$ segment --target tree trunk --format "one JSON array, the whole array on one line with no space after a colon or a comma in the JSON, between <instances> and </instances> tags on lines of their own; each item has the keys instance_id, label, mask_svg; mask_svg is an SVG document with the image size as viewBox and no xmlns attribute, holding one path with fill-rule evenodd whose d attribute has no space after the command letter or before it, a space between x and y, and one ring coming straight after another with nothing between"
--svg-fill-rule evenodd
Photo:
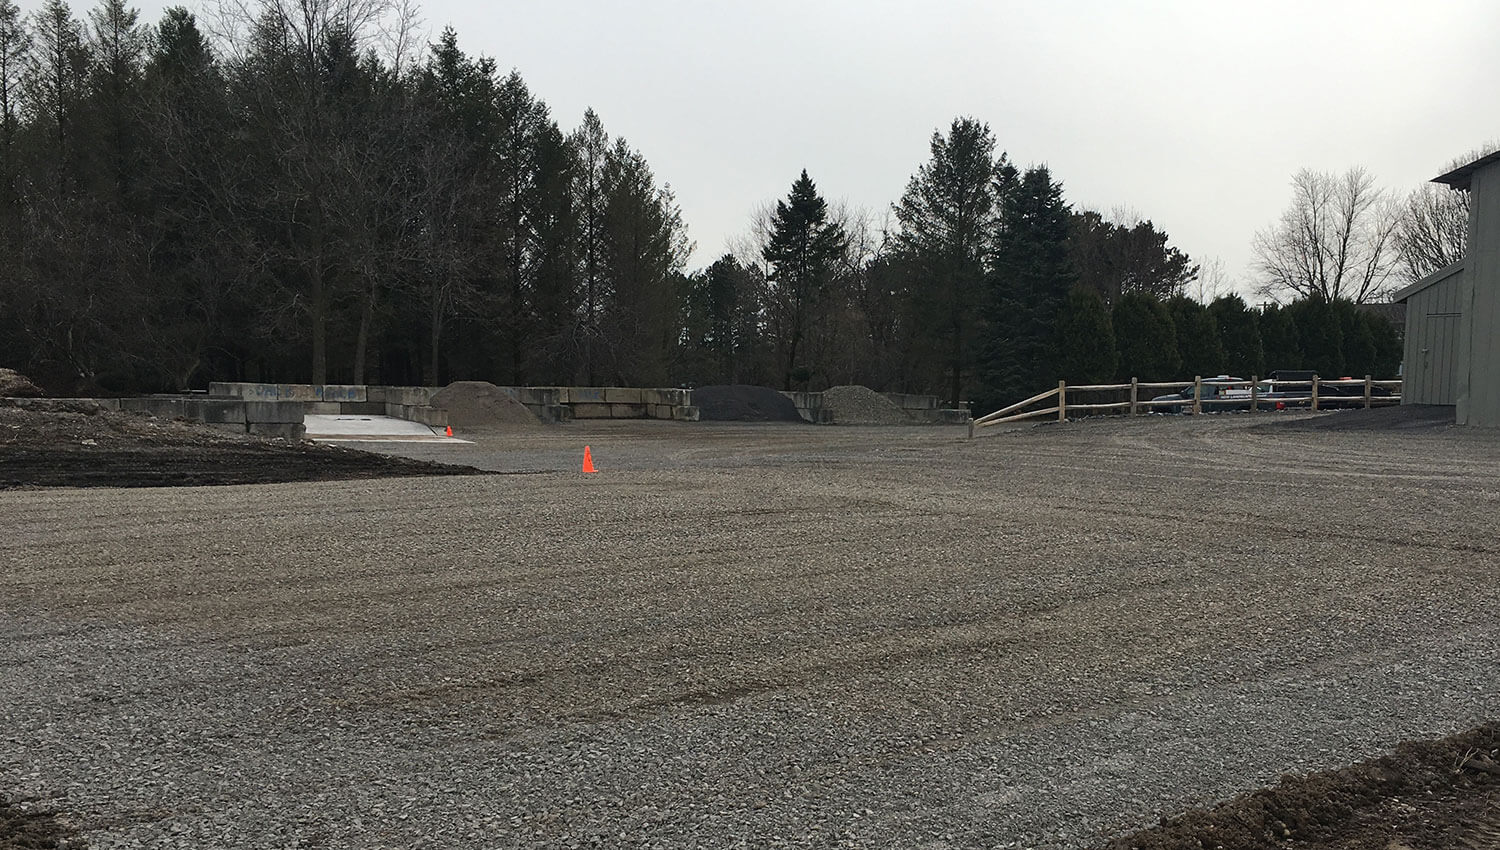
<instances>
[{"instance_id":1,"label":"tree trunk","mask_svg":"<svg viewBox=\"0 0 1500 850\"><path fill-rule=\"evenodd\" d=\"M314 262L311 273L312 293L311 301L312 309L312 371L311 382L316 385L325 385L327 378L327 295L320 263Z\"/></svg>"},{"instance_id":2,"label":"tree trunk","mask_svg":"<svg viewBox=\"0 0 1500 850\"><path fill-rule=\"evenodd\" d=\"M429 386L437 386L439 379L440 344L443 321L443 314L444 294L442 288L436 288L432 299L430 320L429 353L425 383Z\"/></svg>"},{"instance_id":3,"label":"tree trunk","mask_svg":"<svg viewBox=\"0 0 1500 850\"><path fill-rule=\"evenodd\" d=\"M353 372L353 384L358 385L366 384L367 356L370 330L374 319L374 304L376 295L373 283L368 291L362 307L360 323L357 335Z\"/></svg>"}]
</instances>

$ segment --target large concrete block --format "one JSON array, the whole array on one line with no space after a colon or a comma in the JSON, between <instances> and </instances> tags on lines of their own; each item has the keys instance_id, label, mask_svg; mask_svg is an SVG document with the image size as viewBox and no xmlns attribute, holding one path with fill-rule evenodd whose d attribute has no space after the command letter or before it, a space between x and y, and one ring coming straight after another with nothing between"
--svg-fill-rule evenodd
<instances>
[{"instance_id":1,"label":"large concrete block","mask_svg":"<svg viewBox=\"0 0 1500 850\"><path fill-rule=\"evenodd\" d=\"M576 402L570 405L574 419L606 419L611 417L611 410L610 405L599 403L591 403L587 402L581 403Z\"/></svg>"},{"instance_id":2,"label":"large concrete block","mask_svg":"<svg viewBox=\"0 0 1500 850\"><path fill-rule=\"evenodd\" d=\"M367 393L367 401L361 402L344 402L338 403L338 413L342 415L386 415L386 404L381 401L369 401Z\"/></svg>"},{"instance_id":3,"label":"large concrete block","mask_svg":"<svg viewBox=\"0 0 1500 850\"><path fill-rule=\"evenodd\" d=\"M626 419L647 418L647 406L643 404L630 404L612 403L608 405L610 412L610 417L617 419Z\"/></svg>"},{"instance_id":4,"label":"large concrete block","mask_svg":"<svg viewBox=\"0 0 1500 850\"><path fill-rule=\"evenodd\" d=\"M643 390L636 388L609 387L604 389L604 400L611 404L624 404L639 405L644 403L643 396Z\"/></svg>"},{"instance_id":5,"label":"large concrete block","mask_svg":"<svg viewBox=\"0 0 1500 850\"><path fill-rule=\"evenodd\" d=\"M339 402L307 402L304 409L306 414L329 415L340 415L343 411L343 404ZM351 404L356 404L359 402L351 402Z\"/></svg>"},{"instance_id":6,"label":"large concrete block","mask_svg":"<svg viewBox=\"0 0 1500 850\"><path fill-rule=\"evenodd\" d=\"M257 383L215 382L210 384L210 396L238 398L250 401L350 402L365 401L366 387L361 385L266 384Z\"/></svg>"},{"instance_id":7,"label":"large concrete block","mask_svg":"<svg viewBox=\"0 0 1500 850\"><path fill-rule=\"evenodd\" d=\"M280 438L292 441L301 441L305 436L306 430L304 425L300 422L293 423L287 422L253 422L248 425L248 432L254 435L272 438Z\"/></svg>"},{"instance_id":8,"label":"large concrete block","mask_svg":"<svg viewBox=\"0 0 1500 850\"><path fill-rule=\"evenodd\" d=\"M603 403L607 401L605 388L591 387L570 387L565 389L568 397L564 403L574 404L585 403Z\"/></svg>"},{"instance_id":9,"label":"large concrete block","mask_svg":"<svg viewBox=\"0 0 1500 850\"><path fill-rule=\"evenodd\" d=\"M696 422L700 420L700 408L690 405L681 405L672 407L673 414L672 418L677 421Z\"/></svg>"},{"instance_id":10,"label":"large concrete block","mask_svg":"<svg viewBox=\"0 0 1500 850\"><path fill-rule=\"evenodd\" d=\"M570 406L555 404L531 409L543 422L571 422L574 418L574 412Z\"/></svg>"},{"instance_id":11,"label":"large concrete block","mask_svg":"<svg viewBox=\"0 0 1500 850\"><path fill-rule=\"evenodd\" d=\"M238 400L214 399L204 399L191 401L186 407L197 410L193 418L208 424L235 424L243 431L246 420L245 403Z\"/></svg>"},{"instance_id":12,"label":"large concrete block","mask_svg":"<svg viewBox=\"0 0 1500 850\"><path fill-rule=\"evenodd\" d=\"M642 399L643 403L652 404L681 405L690 404L691 391L674 388L652 388L641 390Z\"/></svg>"},{"instance_id":13,"label":"large concrete block","mask_svg":"<svg viewBox=\"0 0 1500 850\"><path fill-rule=\"evenodd\" d=\"M244 406L246 421L251 424L302 423L305 415L303 402L283 402L259 401L257 402L246 402Z\"/></svg>"}]
</instances>

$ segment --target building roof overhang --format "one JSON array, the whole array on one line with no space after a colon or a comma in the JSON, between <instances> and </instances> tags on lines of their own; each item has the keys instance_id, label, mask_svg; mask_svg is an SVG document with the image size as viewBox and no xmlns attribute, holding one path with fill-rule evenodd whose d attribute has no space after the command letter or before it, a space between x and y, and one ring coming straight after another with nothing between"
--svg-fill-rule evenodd
<instances>
[{"instance_id":1,"label":"building roof overhang","mask_svg":"<svg viewBox=\"0 0 1500 850\"><path fill-rule=\"evenodd\" d=\"M1500 162L1500 151L1496 151L1434 178L1430 182L1445 184L1452 188L1465 190L1469 189L1472 180L1472 176L1476 171L1493 163Z\"/></svg>"},{"instance_id":2,"label":"building roof overhang","mask_svg":"<svg viewBox=\"0 0 1500 850\"><path fill-rule=\"evenodd\" d=\"M1459 260L1425 277L1394 293L1390 299L1392 303L1401 303L1413 296L1461 272L1464 267L1464 260Z\"/></svg>"}]
</instances>

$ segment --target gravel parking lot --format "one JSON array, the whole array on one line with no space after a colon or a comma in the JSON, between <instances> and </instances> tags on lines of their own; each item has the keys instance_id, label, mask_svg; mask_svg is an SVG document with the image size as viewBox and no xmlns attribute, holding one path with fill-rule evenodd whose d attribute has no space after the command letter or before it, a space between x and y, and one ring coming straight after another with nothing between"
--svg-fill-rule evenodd
<instances>
[{"instance_id":1,"label":"gravel parking lot","mask_svg":"<svg viewBox=\"0 0 1500 850\"><path fill-rule=\"evenodd\" d=\"M583 422L524 434L477 436L474 446L403 447L401 453L500 471L498 475L191 488L0 491L0 793L54 807L94 848L723 847L1088 847L1172 813L1267 784L1282 774L1350 764L1410 738L1444 735L1494 718L1499 690L1500 434L1445 428L1295 428L1310 417L1227 416L1020 426L968 442L962 429ZM601 474L576 472L586 442Z\"/></svg>"}]
</instances>

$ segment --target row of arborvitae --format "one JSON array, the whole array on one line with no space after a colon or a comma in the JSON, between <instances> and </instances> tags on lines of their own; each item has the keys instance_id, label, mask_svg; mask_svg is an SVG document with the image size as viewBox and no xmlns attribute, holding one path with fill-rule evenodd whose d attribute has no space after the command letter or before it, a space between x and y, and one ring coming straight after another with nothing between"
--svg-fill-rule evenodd
<instances>
[{"instance_id":1,"label":"row of arborvitae","mask_svg":"<svg viewBox=\"0 0 1500 850\"><path fill-rule=\"evenodd\" d=\"M1388 318L1344 300L1328 301L1315 297L1251 310L1238 296L1221 297L1206 306L1181 295L1162 300L1145 294L1125 294L1110 308L1095 294L1076 289L1068 298L1058 325L1058 378L1078 385L1123 380L1161 381L1226 374L1245 379L1278 370L1310 370L1327 377L1395 378L1402 359L1401 338Z\"/></svg>"}]
</instances>

